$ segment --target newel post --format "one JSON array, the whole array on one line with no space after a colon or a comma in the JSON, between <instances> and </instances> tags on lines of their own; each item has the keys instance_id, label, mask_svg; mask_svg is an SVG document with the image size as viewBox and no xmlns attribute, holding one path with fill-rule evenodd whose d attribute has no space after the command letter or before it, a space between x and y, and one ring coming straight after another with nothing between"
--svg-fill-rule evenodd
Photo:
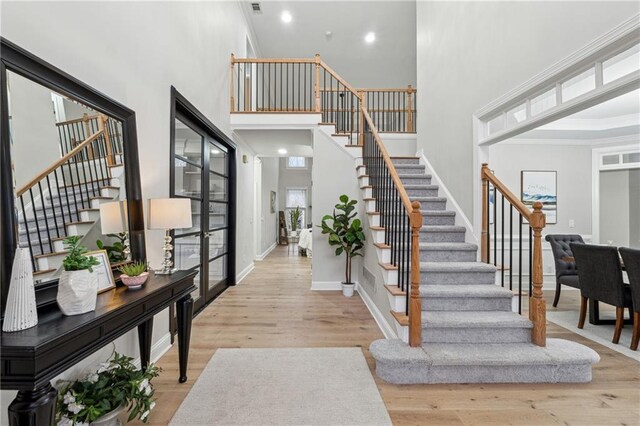
<instances>
[{"instance_id":1,"label":"newel post","mask_svg":"<svg viewBox=\"0 0 640 426\"><path fill-rule=\"evenodd\" d=\"M546 302L543 295L543 274L542 251L542 231L546 224L546 218L542 210L543 204L540 202L534 202L534 210L529 221L533 230L533 234L532 283L533 288L529 303L529 319L533 322L532 337L532 343L542 347L546 346Z\"/></svg>"},{"instance_id":2,"label":"newel post","mask_svg":"<svg viewBox=\"0 0 640 426\"><path fill-rule=\"evenodd\" d=\"M234 112L235 108L234 91L234 71L235 57L233 53L231 54L230 69L230 112Z\"/></svg>"},{"instance_id":3,"label":"newel post","mask_svg":"<svg viewBox=\"0 0 640 426\"><path fill-rule=\"evenodd\" d=\"M319 54L315 54L315 81L314 85L315 105L315 112L321 112L320 84L320 74L321 58Z\"/></svg>"},{"instance_id":4,"label":"newel post","mask_svg":"<svg viewBox=\"0 0 640 426\"><path fill-rule=\"evenodd\" d=\"M489 180L486 173L490 173L487 163L483 163L481 170L481 180L482 184L481 189L482 193L481 224L481 261L485 263L489 263L489 216L488 212L489 204L488 196Z\"/></svg>"},{"instance_id":5,"label":"newel post","mask_svg":"<svg viewBox=\"0 0 640 426\"><path fill-rule=\"evenodd\" d=\"M407 124L407 131L411 133L411 132L415 131L413 129L413 113L412 96L413 90L411 85L408 85L407 94L408 94L407 115L408 113Z\"/></svg>"},{"instance_id":6,"label":"newel post","mask_svg":"<svg viewBox=\"0 0 640 426\"><path fill-rule=\"evenodd\" d=\"M103 133L105 143L107 158L107 165L111 166L115 165L115 157L112 149L110 136L108 130L108 116L100 114L97 121L98 125L98 130ZM110 175L110 169L109 172Z\"/></svg>"},{"instance_id":7,"label":"newel post","mask_svg":"<svg viewBox=\"0 0 640 426\"><path fill-rule=\"evenodd\" d=\"M421 333L422 329L421 320L421 301L419 289L420 285L420 259L419 238L423 220L420 202L412 201L412 211L410 215L411 233L411 269L410 292L409 315L409 345L412 347L419 347L422 342Z\"/></svg>"}]
</instances>

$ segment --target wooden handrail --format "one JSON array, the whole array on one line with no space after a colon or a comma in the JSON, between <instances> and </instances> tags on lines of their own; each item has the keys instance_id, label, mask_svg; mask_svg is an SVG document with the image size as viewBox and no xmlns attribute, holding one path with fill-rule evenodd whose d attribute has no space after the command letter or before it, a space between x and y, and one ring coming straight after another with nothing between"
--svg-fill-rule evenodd
<instances>
[{"instance_id":1,"label":"wooden handrail","mask_svg":"<svg viewBox=\"0 0 640 426\"><path fill-rule=\"evenodd\" d=\"M88 145L104 133L104 130L99 130L91 135L77 146L36 176L23 186L16 192L16 196L19 197L51 173L60 166L79 153Z\"/></svg>"},{"instance_id":2,"label":"wooden handrail","mask_svg":"<svg viewBox=\"0 0 640 426\"><path fill-rule=\"evenodd\" d=\"M497 190L502 193L505 197L518 211L529 222L532 212L519 198L510 191L506 185L505 185L495 176L486 163L483 163L481 171L481 176L482 180L486 180L490 182L494 185Z\"/></svg>"},{"instance_id":3,"label":"wooden handrail","mask_svg":"<svg viewBox=\"0 0 640 426\"><path fill-rule=\"evenodd\" d=\"M86 121L100 117L100 113L95 115L91 115L91 116L87 115L86 117L84 116L80 118L65 121L56 123L56 126L60 126L72 124L82 122L86 122Z\"/></svg>"},{"instance_id":4,"label":"wooden handrail","mask_svg":"<svg viewBox=\"0 0 640 426\"><path fill-rule=\"evenodd\" d=\"M328 72L339 82L348 90L351 92L360 99L362 99L362 98L361 94L348 83L323 61L320 61L321 66Z\"/></svg>"},{"instance_id":5,"label":"wooden handrail","mask_svg":"<svg viewBox=\"0 0 640 426\"><path fill-rule=\"evenodd\" d=\"M529 302L529 318L533 325L531 333L532 343L541 346L546 346L546 303L543 293L542 231L546 224L546 215L542 212L543 204L538 201L533 203L533 212L503 184L492 172L487 164L483 162L481 172L482 190L481 251L481 261L489 263L490 244L489 225L488 196L489 184L493 185L497 192L499 191L508 201L528 222L533 232L531 274L532 293ZM495 203L497 197L493 197Z\"/></svg>"},{"instance_id":6,"label":"wooden handrail","mask_svg":"<svg viewBox=\"0 0 640 426\"><path fill-rule=\"evenodd\" d=\"M370 128L374 139L379 149L393 181L399 193L402 202L408 215L410 215L413 210L411 201L394 166L390 156L381 139L365 106L363 104L362 109L362 113Z\"/></svg>"},{"instance_id":7,"label":"wooden handrail","mask_svg":"<svg viewBox=\"0 0 640 426\"><path fill-rule=\"evenodd\" d=\"M315 58L235 58L235 56L232 60L232 64L235 63L315 63Z\"/></svg>"}]
</instances>

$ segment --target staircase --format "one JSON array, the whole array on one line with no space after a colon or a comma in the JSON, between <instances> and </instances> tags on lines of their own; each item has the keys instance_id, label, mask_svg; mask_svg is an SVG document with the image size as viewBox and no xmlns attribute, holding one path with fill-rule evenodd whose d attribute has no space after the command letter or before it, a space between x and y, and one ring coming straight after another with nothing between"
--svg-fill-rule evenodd
<instances>
[{"instance_id":1,"label":"staircase","mask_svg":"<svg viewBox=\"0 0 640 426\"><path fill-rule=\"evenodd\" d=\"M593 350L569 341L546 338L545 302L542 291L542 259L541 236L546 220L539 202L531 210L516 197L484 165L483 170L482 238L478 248L465 221L458 217L454 202L442 194L440 186L432 183L426 160L418 157L390 157L378 131L413 132L417 115L415 108L415 89L374 89L376 94L352 87L316 55L315 59L239 59L231 55L231 116L250 128L260 112L267 121L270 113L289 114L317 114L308 120L320 117L319 128L354 157L369 233L367 249L375 251L398 338L378 340L371 344L370 351L376 361L376 372L384 380L399 384L430 383L578 383L591 381L591 366L600 359ZM521 242L523 220L529 232L529 292L522 289L522 249L520 255L518 288L506 287L504 281L505 266L499 266L495 249L492 263L490 245L496 243L497 217L493 219L494 239L489 234L490 186L494 196L503 195L502 225L504 230L504 201L506 196L511 220L514 210L519 217ZM521 316L523 295L528 295L529 317ZM298 73L287 73L288 69L298 69ZM502 274L497 286L497 272Z\"/></svg>"},{"instance_id":2,"label":"staircase","mask_svg":"<svg viewBox=\"0 0 640 426\"><path fill-rule=\"evenodd\" d=\"M421 347L411 348L401 339L386 339L373 342L369 349L376 361L376 373L386 381L399 384L426 383L530 383L585 382L591 381L591 365L599 361L597 353L586 347L566 340L548 339L546 347L531 344L532 321L512 311L513 291L496 285L496 266L478 261L478 245L465 242L466 227L455 225L455 212L447 209L447 198L439 196L439 187L431 184L431 177L419 158L392 158L396 171L412 201L421 201L423 222L419 238L421 318ZM398 326L400 336L406 335L406 325L402 320L406 294L397 291L397 285L387 284L387 288L394 317L399 319ZM390 248L378 247L381 261ZM374 210L376 200L368 198L368 209ZM366 167L359 166L360 179L366 176Z\"/></svg>"}]
</instances>

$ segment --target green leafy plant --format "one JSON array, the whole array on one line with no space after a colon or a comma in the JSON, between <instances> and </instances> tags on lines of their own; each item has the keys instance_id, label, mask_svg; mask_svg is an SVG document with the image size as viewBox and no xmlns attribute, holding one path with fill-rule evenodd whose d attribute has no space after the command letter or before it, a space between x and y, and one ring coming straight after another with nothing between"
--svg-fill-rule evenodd
<instances>
[{"instance_id":1,"label":"green leafy plant","mask_svg":"<svg viewBox=\"0 0 640 426\"><path fill-rule=\"evenodd\" d=\"M291 229L292 231L296 231L298 227L300 219L301 213L299 207L294 208L296 209L290 210L289 214L290 216Z\"/></svg>"},{"instance_id":2,"label":"green leafy plant","mask_svg":"<svg viewBox=\"0 0 640 426\"><path fill-rule=\"evenodd\" d=\"M64 248L69 251L67 255L63 260L63 267L65 271L73 271L88 270L89 272L93 272L92 267L100 264L98 260L94 257L84 255L89 251L86 247L79 244L81 237L79 236L69 236L63 240Z\"/></svg>"},{"instance_id":3,"label":"green leafy plant","mask_svg":"<svg viewBox=\"0 0 640 426\"><path fill-rule=\"evenodd\" d=\"M356 218L357 214L355 211L356 200L350 200L346 194L339 197L341 203L336 204L332 215L325 215L322 219L321 225L318 226L322 229L322 234L328 234L328 241L331 246L336 246L335 255L338 256L344 253L346 258L345 271L345 283L351 284L351 267L352 259L357 256L362 256L361 252L364 246L365 238L360 219Z\"/></svg>"},{"instance_id":4,"label":"green leafy plant","mask_svg":"<svg viewBox=\"0 0 640 426\"><path fill-rule=\"evenodd\" d=\"M87 375L84 379L71 382L64 382L59 389L56 407L56 425L87 425L102 416L122 406L127 408L129 413L128 421L138 418L146 423L150 412L155 406L153 386L151 382L162 370L152 363L144 370L136 368L133 362L133 358L115 353L111 360L103 364L94 372Z\"/></svg>"},{"instance_id":5,"label":"green leafy plant","mask_svg":"<svg viewBox=\"0 0 640 426\"><path fill-rule=\"evenodd\" d=\"M117 269L124 274L130 277L139 276L147 270L147 263L143 262L136 261L134 262L123 266Z\"/></svg>"},{"instance_id":6,"label":"green leafy plant","mask_svg":"<svg viewBox=\"0 0 640 426\"><path fill-rule=\"evenodd\" d=\"M126 239L126 233L120 233L118 234L107 234L108 237L115 238L119 240L115 242L111 245L105 245L102 240L98 239L96 242L97 247L102 250L106 251L108 255L110 263L116 263L121 262L126 260L125 249L124 243Z\"/></svg>"}]
</instances>

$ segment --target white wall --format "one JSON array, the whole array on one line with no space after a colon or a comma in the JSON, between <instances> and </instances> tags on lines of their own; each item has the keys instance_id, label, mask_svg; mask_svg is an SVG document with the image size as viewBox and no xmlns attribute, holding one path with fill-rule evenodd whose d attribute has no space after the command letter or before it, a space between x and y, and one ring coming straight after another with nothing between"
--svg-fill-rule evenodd
<instances>
[{"instance_id":1,"label":"white wall","mask_svg":"<svg viewBox=\"0 0 640 426\"><path fill-rule=\"evenodd\" d=\"M39 173L60 158L60 152L59 137L56 125L51 94L51 90L12 72L8 72L8 80L10 103L9 107L11 119L12 155L14 166L14 177L17 189L21 187L32 179Z\"/></svg>"},{"instance_id":2,"label":"white wall","mask_svg":"<svg viewBox=\"0 0 640 426\"><path fill-rule=\"evenodd\" d=\"M423 149L429 160L468 217L473 217L473 183L473 166L472 113L573 52L639 11L639 2L427 2L418 1L417 6L417 71L418 149Z\"/></svg>"},{"instance_id":3,"label":"white wall","mask_svg":"<svg viewBox=\"0 0 640 426\"><path fill-rule=\"evenodd\" d=\"M286 200L286 188L303 188L307 189L307 195L306 218L303 227L310 223L313 217L312 204L313 197L312 180L313 158L307 156L306 161L307 168L301 169L291 169L287 168L287 157L279 158L278 209L284 211Z\"/></svg>"},{"instance_id":4,"label":"white wall","mask_svg":"<svg viewBox=\"0 0 640 426\"><path fill-rule=\"evenodd\" d=\"M238 4L231 2L1 2L1 35L136 111L143 198L169 196L169 143L170 85L174 86L224 132L231 136L229 121L229 56L232 51L244 57L248 32L246 22ZM248 270L253 263L253 197L246 195L253 193L253 153L240 144L237 161L238 166L237 273ZM168 315L166 311L156 316L154 327L154 356L167 347ZM157 266L161 261L162 232L148 231L146 236L148 260ZM138 356L136 332L132 331L116 341L116 350L134 356ZM6 414L6 406L12 398L11 392L2 392L2 415ZM104 359L112 352L108 347L95 356ZM243 153L247 155L247 164L241 161ZM84 368L89 362L83 362L77 368Z\"/></svg>"},{"instance_id":5,"label":"white wall","mask_svg":"<svg viewBox=\"0 0 640 426\"><path fill-rule=\"evenodd\" d=\"M260 254L264 253L277 242L278 232L278 199L284 196L278 191L279 183L279 158L275 157L261 157L262 168L261 175L261 215L260 219L261 223ZM276 192L276 211L271 213L271 191Z\"/></svg>"}]
</instances>

